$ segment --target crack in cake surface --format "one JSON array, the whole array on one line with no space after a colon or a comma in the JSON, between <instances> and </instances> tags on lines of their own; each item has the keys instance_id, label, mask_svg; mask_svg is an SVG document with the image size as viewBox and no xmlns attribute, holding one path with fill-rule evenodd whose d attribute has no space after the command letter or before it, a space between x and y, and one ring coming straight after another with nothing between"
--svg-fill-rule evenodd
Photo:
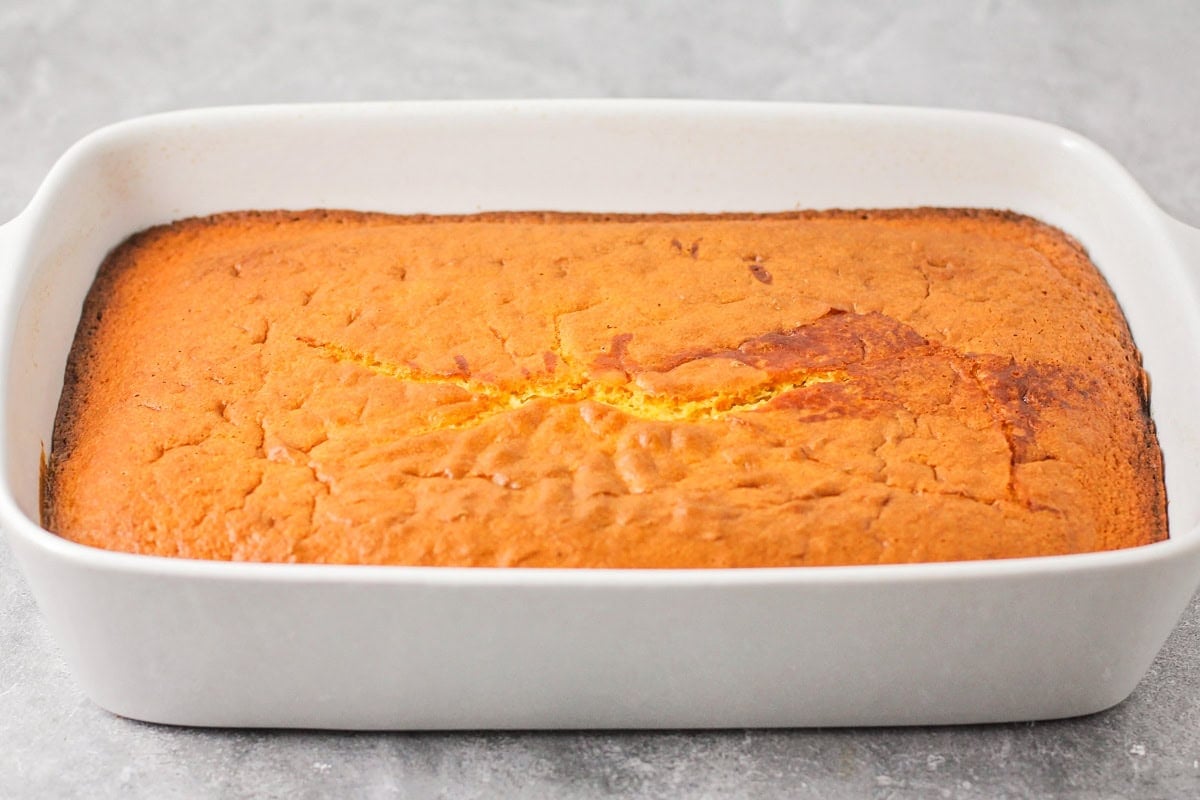
<instances>
[{"instance_id":1,"label":"crack in cake surface","mask_svg":"<svg viewBox=\"0 0 1200 800\"><path fill-rule=\"evenodd\" d=\"M358 351L332 342L323 342L307 337L296 337L306 346L337 362L352 363L377 374L416 384L453 386L464 390L474 399L482 401L483 407L465 420L450 424L429 426L413 431L412 436L440 430L455 430L473 426L499 414L515 410L538 400L566 403L596 402L637 418L666 422L717 419L733 414L751 412L763 408L782 395L819 384L849 381L849 375L842 369L813 370L788 380L769 383L741 392L714 393L700 399L688 400L666 394L647 391L633 383L608 383L592 379L585 375L548 379L532 379L522 389L507 389L500 385L473 379L463 374L438 373L384 360L370 353Z\"/></svg>"}]
</instances>

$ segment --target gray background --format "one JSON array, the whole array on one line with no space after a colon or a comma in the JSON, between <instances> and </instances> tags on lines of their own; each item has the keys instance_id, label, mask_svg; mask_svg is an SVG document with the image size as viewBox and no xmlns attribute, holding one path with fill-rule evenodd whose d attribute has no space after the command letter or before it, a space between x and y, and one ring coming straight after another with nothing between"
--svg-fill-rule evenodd
<instances>
[{"instance_id":1,"label":"gray background","mask_svg":"<svg viewBox=\"0 0 1200 800\"><path fill-rule=\"evenodd\" d=\"M403 3L84 2L77 0L0 0L0 221L18 213L61 151L97 126L146 113L193 106L266 102L420 98L634 96L871 102L987 109L1040 118L1076 129L1111 151L1168 211L1200 225L1200 8L1196 2L913 2L908 4L811 2L487 2ZM91 705L68 674L4 543L0 543L0 797L320 797L634 796L639 797L1197 797L1200 790L1200 604L1194 602L1133 697L1110 712L1070 721L967 728L626 733L344 734L170 729L120 720Z\"/></svg>"}]
</instances>

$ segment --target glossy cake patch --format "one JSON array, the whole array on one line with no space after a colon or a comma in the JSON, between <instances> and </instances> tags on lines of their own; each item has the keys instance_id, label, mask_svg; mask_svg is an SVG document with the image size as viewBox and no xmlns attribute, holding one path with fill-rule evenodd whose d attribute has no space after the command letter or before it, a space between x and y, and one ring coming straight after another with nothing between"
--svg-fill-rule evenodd
<instances>
[{"instance_id":1,"label":"glossy cake patch","mask_svg":"<svg viewBox=\"0 0 1200 800\"><path fill-rule=\"evenodd\" d=\"M1156 541L1167 534L1161 468L1141 366L1119 308L1082 249L1062 233L1028 218L999 212L908 210L712 216L497 214L463 217L401 217L347 212L233 213L151 229L130 239L107 259L88 298L70 363L47 476L45 522L63 536L100 547L193 558L385 564L552 567L738 567L883 563L1012 557L1109 549Z\"/></svg>"}]
</instances>

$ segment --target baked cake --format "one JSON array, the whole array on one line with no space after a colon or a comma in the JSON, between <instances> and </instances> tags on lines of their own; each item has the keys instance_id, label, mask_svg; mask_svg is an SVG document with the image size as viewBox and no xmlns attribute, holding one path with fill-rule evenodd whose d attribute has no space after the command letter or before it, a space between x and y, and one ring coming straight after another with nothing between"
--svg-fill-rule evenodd
<instances>
[{"instance_id":1,"label":"baked cake","mask_svg":"<svg viewBox=\"0 0 1200 800\"><path fill-rule=\"evenodd\" d=\"M863 564L1004 558L1103 550L1151 543L1167 536L1162 468L1138 354L1114 297L1077 242L1027 216L988 211L914 209L688 216L506 213L454 217L400 216L334 211L229 213L153 228L129 239L107 258L85 303L67 372L46 474L44 522L67 539L103 548L186 558L284 562L531 567L696 568Z\"/></svg>"}]
</instances>

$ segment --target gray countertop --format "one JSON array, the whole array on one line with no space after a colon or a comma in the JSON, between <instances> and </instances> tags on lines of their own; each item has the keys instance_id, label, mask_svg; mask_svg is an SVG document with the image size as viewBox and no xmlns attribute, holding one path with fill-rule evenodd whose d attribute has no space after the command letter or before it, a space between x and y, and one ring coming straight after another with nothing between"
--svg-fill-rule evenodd
<instances>
[{"instance_id":1,"label":"gray countertop","mask_svg":"<svg viewBox=\"0 0 1200 800\"><path fill-rule=\"evenodd\" d=\"M1200 5L1193 2L914 2L905 4L778 2L448 2L437 4L345 2L81 2L77 0L6 0L0 4L0 221L22 209L56 157L78 138L101 125L141 114L184 107L265 102L468 97L700 97L914 104L992 110L1039 118L1077 130L1111 151L1170 213L1200 225ZM85 698L61 659L5 543L0 543L0 797L474 797L478 796L633 797L1200 797L1200 603L1193 603L1132 698L1107 713L1059 722L955 728L685 732L361 734L173 729L126 721L100 710Z\"/></svg>"}]
</instances>

